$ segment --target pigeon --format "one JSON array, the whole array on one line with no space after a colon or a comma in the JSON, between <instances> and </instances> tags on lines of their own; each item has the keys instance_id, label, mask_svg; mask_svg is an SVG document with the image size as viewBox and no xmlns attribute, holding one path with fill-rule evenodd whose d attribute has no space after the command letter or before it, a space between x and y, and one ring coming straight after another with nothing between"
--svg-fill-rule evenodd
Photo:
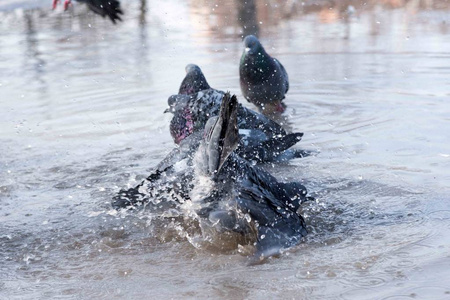
<instances>
[{"instance_id":1,"label":"pigeon","mask_svg":"<svg viewBox=\"0 0 450 300\"><path fill-rule=\"evenodd\" d=\"M165 111L173 114L170 126L170 132L177 146L169 153L147 178L135 187L127 189L123 189L113 198L112 205L115 209L129 209L142 208L153 201L171 202L180 200L179 196L173 197L173 191L179 189L180 178L184 178L188 183L192 178L192 168L194 155L200 145L205 126L210 118L219 114L222 101L226 93L210 87L200 68L192 63L186 66L186 76L183 80L179 90L180 94L170 96L168 100L169 108ZM243 159L256 163L275 162L308 156L310 152L298 149L289 149L302 139L303 133L288 133L278 124L262 114L249 109L238 103L238 130L240 138L235 153ZM182 194L186 200L190 184L182 184L183 191L178 191L178 195ZM177 164L182 167L176 168Z\"/></svg>"},{"instance_id":2,"label":"pigeon","mask_svg":"<svg viewBox=\"0 0 450 300\"><path fill-rule=\"evenodd\" d=\"M192 134L182 141L179 148L173 150L157 167L154 173L144 180L140 185L117 196L113 205L116 210L136 203L135 207L150 207L155 210L166 210L189 201L194 204L196 215L203 228L209 228L219 233L232 232L243 235L255 242L255 253L250 257L249 264L260 263L266 259L298 244L307 233L305 221L298 212L302 204L313 199L307 195L307 189L299 182L280 182L268 172L237 155L240 136L238 130L238 105L236 97L226 93L221 103L219 114L209 119L203 132ZM177 171L174 162L186 160L190 160L183 172ZM200 137L200 145L194 149L187 140ZM146 195L158 199L152 202L142 202ZM204 182L204 178L209 179L210 186L205 190L205 186L198 182ZM155 179L163 179L165 183L155 184ZM136 202L132 204L130 195L135 197Z\"/></svg>"},{"instance_id":3,"label":"pigeon","mask_svg":"<svg viewBox=\"0 0 450 300\"><path fill-rule=\"evenodd\" d=\"M288 75L282 64L276 59L271 57L265 50L258 39L254 35L245 36L244 43L245 48L241 57L239 68L241 90L245 98L250 102L256 105L262 112L267 114L284 112L285 108L281 101L285 98L285 94L289 91L289 84Z\"/></svg>"},{"instance_id":4,"label":"pigeon","mask_svg":"<svg viewBox=\"0 0 450 300\"><path fill-rule=\"evenodd\" d=\"M120 8L120 2L117 0L75 0L79 2L86 3L91 10L97 14L101 15L103 17L108 16L113 23L115 24L117 20L123 21L119 15L124 13ZM72 4L71 0L65 0L64 5L64 10L67 10ZM56 8L60 0L53 0L53 9L57 9Z\"/></svg>"},{"instance_id":5,"label":"pigeon","mask_svg":"<svg viewBox=\"0 0 450 300\"><path fill-rule=\"evenodd\" d=\"M221 104L219 115L209 119L206 125L201 144L196 153L194 164L197 176L211 178L212 186L207 194L201 199L194 199L195 193L191 192L193 201L202 203L202 208L197 212L204 225L214 227L220 232L232 231L244 234L250 234L256 230L256 252L252 259L258 261L279 254L283 250L298 244L307 233L306 226L304 220L297 212L301 204L308 200L306 188L299 183L280 183L269 173L243 159L235 153L239 143L238 122L238 103L236 97L227 93Z\"/></svg>"},{"instance_id":6,"label":"pigeon","mask_svg":"<svg viewBox=\"0 0 450 300\"><path fill-rule=\"evenodd\" d=\"M203 131L205 125L210 117L218 115L222 99L226 93L212 88L211 88L201 70L197 65L189 64L186 68L187 75L183 80L179 90L179 94L170 96L168 100L169 108L164 112L170 112L174 114L170 124L170 132L176 144L193 132L199 131ZM238 149L238 153L242 154L244 158L258 162L267 162L277 160L284 160L299 157L303 157L307 155L307 151L295 150L286 151L300 140L304 133L287 133L282 126L268 118L262 114L247 108L238 103L238 125L241 138L240 145Z\"/></svg>"},{"instance_id":7,"label":"pigeon","mask_svg":"<svg viewBox=\"0 0 450 300\"><path fill-rule=\"evenodd\" d=\"M151 201L177 201L178 197L173 198L170 194L179 187L181 177L188 183L192 178L192 167L194 155L201 143L204 125L193 131L194 124L189 114L176 112L171 123L171 132L177 145L156 167L150 175L135 187L128 189L122 189L113 199L112 205L115 209L128 208L141 208ZM283 161L309 155L308 151L288 149L301 140L303 133L286 134L281 128L275 127L274 132L281 132L269 138L264 132L272 132L269 125L277 124L267 119L262 119L268 122L269 126L263 122L260 128L239 130L240 139L235 153L243 158L256 163ZM238 119L247 119L254 118L257 125L259 115L239 116L240 109L238 109ZM185 195L189 194L185 190L177 193ZM189 184L181 184L184 189L188 188Z\"/></svg>"}]
</instances>

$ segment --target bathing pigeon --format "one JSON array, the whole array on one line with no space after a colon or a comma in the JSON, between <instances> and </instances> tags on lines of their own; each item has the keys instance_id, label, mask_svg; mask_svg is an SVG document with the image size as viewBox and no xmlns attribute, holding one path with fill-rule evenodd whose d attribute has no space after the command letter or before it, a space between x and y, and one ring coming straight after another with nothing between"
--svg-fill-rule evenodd
<instances>
[{"instance_id":1,"label":"bathing pigeon","mask_svg":"<svg viewBox=\"0 0 450 300\"><path fill-rule=\"evenodd\" d=\"M236 154L240 138L237 125L238 113L238 105L236 97L226 93L222 102L218 115L209 119L203 132L192 134L182 141L179 150L175 149L157 166L155 172L134 189L124 191L116 197L112 205L116 208L139 205L156 209L168 209L188 201L196 205L187 204L191 207L195 207L196 214L189 213L190 217L195 217L200 222L203 229L208 228L218 233L232 232L243 235L255 244L255 253L250 259L250 263L258 263L270 256L277 255L283 250L298 244L307 233L305 221L297 212L302 203L311 199L307 194L306 188L298 182L280 182L265 170L253 165ZM187 159L191 161L181 173L176 170L175 163ZM200 142L196 149L191 147L190 139L197 141L200 136ZM146 197L156 197L156 201L142 201ZM204 177L210 186L198 183L205 182ZM167 195L161 198L162 193Z\"/></svg>"},{"instance_id":2,"label":"bathing pigeon","mask_svg":"<svg viewBox=\"0 0 450 300\"><path fill-rule=\"evenodd\" d=\"M144 206L149 203L150 199L157 201L166 201L176 200L171 193L179 188L180 178L192 178L192 163L194 154L200 144L206 123L211 117L219 114L221 103L226 93L210 87L200 68L190 63L186 68L187 73L180 87L180 94L170 96L168 100L169 107L166 111L174 114L170 124L170 132L175 142L178 146L170 152L149 176L136 187L122 190L113 198L112 204L114 208L134 208ZM261 114L238 104L237 112L238 116L239 140L236 154L247 160L261 163L265 162L282 161L310 155L308 151L297 149L289 149L302 139L303 133L287 133L280 125ZM187 196L187 190L177 192ZM182 184L183 189L189 188L189 184ZM177 164L184 167L175 168Z\"/></svg>"},{"instance_id":3,"label":"bathing pigeon","mask_svg":"<svg viewBox=\"0 0 450 300\"><path fill-rule=\"evenodd\" d=\"M281 102L284 98L289 89L289 82L287 72L281 63L276 59L271 57L265 50L258 39L254 35L245 36L244 43L245 48L241 57L239 68L241 90L245 98L250 102L254 104L265 113L284 112L285 108Z\"/></svg>"},{"instance_id":4,"label":"bathing pigeon","mask_svg":"<svg viewBox=\"0 0 450 300\"><path fill-rule=\"evenodd\" d=\"M172 136L177 144L187 136L199 130L203 131L205 125L210 117L218 115L222 99L226 93L210 87L200 68L193 64L189 64L186 68L187 73L180 87L181 94L170 96L168 100L169 107L166 111L174 114L170 126L170 131ZM237 152L247 159L262 162L287 159L306 156L308 152L297 150L287 150L301 140L303 133L287 133L280 125L261 114L238 104L238 122L239 132L242 138Z\"/></svg>"},{"instance_id":5,"label":"bathing pigeon","mask_svg":"<svg viewBox=\"0 0 450 300\"><path fill-rule=\"evenodd\" d=\"M197 176L203 176L212 179L212 187L203 199L203 206L198 212L199 217L203 220L204 225L214 227L220 232L225 231L232 231L244 234L250 234L256 230L256 250L255 259L260 260L280 253L281 250L294 246L307 234L305 222L297 212L301 203L308 200L306 188L298 183L280 183L272 175L260 168L253 166L247 161L235 154L239 139L237 122L238 116L238 104L236 98L227 93L222 101L219 115L210 119L205 127L204 137L197 151L194 166ZM198 201L192 191L192 201Z\"/></svg>"}]
</instances>

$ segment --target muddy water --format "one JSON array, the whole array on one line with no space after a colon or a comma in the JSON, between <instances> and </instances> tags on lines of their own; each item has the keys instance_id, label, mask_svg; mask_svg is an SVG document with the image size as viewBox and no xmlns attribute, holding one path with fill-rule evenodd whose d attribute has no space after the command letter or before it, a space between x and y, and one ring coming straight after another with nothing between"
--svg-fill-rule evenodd
<instances>
[{"instance_id":1,"label":"muddy water","mask_svg":"<svg viewBox=\"0 0 450 300\"><path fill-rule=\"evenodd\" d=\"M371 3L347 11L347 3L331 8L310 4L256 1L255 5L238 5L233 1L131 1L125 5L125 21L115 26L87 12L83 6L75 4L72 13L50 12L47 1L6 1L0 5L0 299L39 299L58 298L91 299L207 298L386 299L450 299L450 145L450 24L450 11L445 2ZM163 114L168 96L176 92L187 63L199 63L212 86L240 95L237 67L242 48L240 34L258 32L267 50L282 61L290 75L291 87L287 99L286 127L306 133L300 147L316 151L317 155L268 168L279 178L302 180L318 201L302 208L310 234L301 245L280 257L258 266L247 266L245 257L237 248L224 250L196 247L185 228L175 221L162 222L146 212L118 213L110 208L110 198L122 187L135 185L173 146L168 129L169 116Z\"/></svg>"}]
</instances>

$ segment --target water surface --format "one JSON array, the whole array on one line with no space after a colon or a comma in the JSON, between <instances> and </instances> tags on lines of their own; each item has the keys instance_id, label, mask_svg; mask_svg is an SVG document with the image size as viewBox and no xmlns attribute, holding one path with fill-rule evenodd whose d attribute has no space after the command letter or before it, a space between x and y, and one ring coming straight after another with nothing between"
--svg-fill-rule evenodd
<instances>
[{"instance_id":1,"label":"water surface","mask_svg":"<svg viewBox=\"0 0 450 300\"><path fill-rule=\"evenodd\" d=\"M201 298L390 299L450 299L450 206L450 105L450 12L445 1L418 2L369 2L349 14L347 2L331 7L293 1L256 1L242 6L233 1L126 1L124 21L115 26L75 3L73 12L51 11L49 1L6 1L0 5L0 244L0 299L33 299L64 298L89 299ZM318 155L268 167L277 178L302 181L318 200L302 208L310 233L304 242L293 250L260 266L246 266L246 256L236 248L229 250L195 248L185 228L175 221L162 224L146 213L118 213L111 209L110 200L120 188L136 184L174 147L168 129L170 116L163 114L168 96L176 92L189 62L200 65L212 87L236 93L243 103L239 87L238 63L242 49L242 34L258 33L268 52L279 58L289 72L291 87L287 97L286 128L306 133L298 147L318 151Z\"/></svg>"}]
</instances>

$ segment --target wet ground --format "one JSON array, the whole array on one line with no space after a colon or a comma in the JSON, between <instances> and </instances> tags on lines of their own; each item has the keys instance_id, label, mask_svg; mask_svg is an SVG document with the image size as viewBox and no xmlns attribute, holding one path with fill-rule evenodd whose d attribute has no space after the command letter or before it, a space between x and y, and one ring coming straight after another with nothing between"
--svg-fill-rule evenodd
<instances>
[{"instance_id":1,"label":"wet ground","mask_svg":"<svg viewBox=\"0 0 450 300\"><path fill-rule=\"evenodd\" d=\"M347 2L331 8L294 1L256 1L256 11L231 1L131 1L124 5L124 22L115 25L88 12L86 8L75 3L73 12L50 11L50 1L26 1L6 0L0 4L0 299L71 299L221 298L370 299L450 299L450 144L450 10L445 1L373 2L349 10ZM318 199L301 210L308 223L309 237L295 249L262 265L246 266L246 257L238 248L222 249L195 247L186 229L176 221L161 222L145 212L117 213L109 204L118 189L136 184L174 147L167 127L171 116L163 114L168 96L176 93L187 63L200 64L211 86L236 93L242 102L238 79L238 63L242 49L241 34L258 32L268 52L279 58L289 72L291 87L287 97L286 128L306 133L299 147L320 152L316 155L268 168L280 179L301 180Z\"/></svg>"}]
</instances>

